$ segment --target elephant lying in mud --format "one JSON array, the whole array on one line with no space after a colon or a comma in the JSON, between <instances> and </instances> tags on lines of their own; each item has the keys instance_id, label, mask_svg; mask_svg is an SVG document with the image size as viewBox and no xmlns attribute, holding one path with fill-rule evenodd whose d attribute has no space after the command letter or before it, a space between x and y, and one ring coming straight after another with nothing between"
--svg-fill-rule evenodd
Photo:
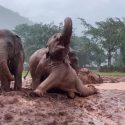
<instances>
[{"instance_id":1,"label":"elephant lying in mud","mask_svg":"<svg viewBox=\"0 0 125 125\"><path fill-rule=\"evenodd\" d=\"M79 94L81 96L88 96L97 93L97 91L95 87L91 85L87 86L85 86L83 85L81 80L79 79L77 74L75 70L71 67L68 54L69 52L69 48L70 40L72 32L72 22L70 18L66 18L64 24L64 29L62 33L57 33L52 36L48 41L47 45L48 49L48 51L45 55L44 53L36 69L34 69L35 74L36 74L34 79L33 82L35 83L33 83L35 87L33 88L35 89L32 93L31 91L31 96L43 96L44 93L48 90L52 88L57 88L62 90L66 92L70 98L74 98L75 97L75 93ZM41 76L44 76L45 75L44 81L43 79L42 83L38 78L41 78ZM48 75L46 77L45 73L46 74Z\"/></svg>"},{"instance_id":2,"label":"elephant lying in mud","mask_svg":"<svg viewBox=\"0 0 125 125\"><path fill-rule=\"evenodd\" d=\"M8 30L0 30L0 72L1 88L2 90L9 91L10 89L10 82L14 80L15 80L14 89L16 90L21 89L22 85L22 75L23 67L24 57L24 53L22 43L20 37ZM14 74L14 78L13 76Z\"/></svg>"},{"instance_id":3,"label":"elephant lying in mud","mask_svg":"<svg viewBox=\"0 0 125 125\"><path fill-rule=\"evenodd\" d=\"M86 68L80 68L78 72L78 75L80 79L81 79L84 84L98 84L103 83L103 80L101 76L93 72Z\"/></svg>"},{"instance_id":4,"label":"elephant lying in mud","mask_svg":"<svg viewBox=\"0 0 125 125\"><path fill-rule=\"evenodd\" d=\"M31 83L32 88L33 88L35 89L40 83L41 82L47 78L48 74L44 69L44 71L41 69L39 67L39 66L42 62L43 58L47 55L48 51L49 51L48 48L42 48L38 50L34 53L32 55L30 58L29 63L29 69L31 74L32 80L32 85ZM69 61L72 68L75 69L76 73L78 71L79 67L78 63L78 59L74 52L72 48L70 48L70 50L68 54L69 56ZM40 74L40 75L35 72L36 70L36 69L40 69L41 71L41 72L43 71L45 73ZM25 75L24 79L26 77Z\"/></svg>"}]
</instances>

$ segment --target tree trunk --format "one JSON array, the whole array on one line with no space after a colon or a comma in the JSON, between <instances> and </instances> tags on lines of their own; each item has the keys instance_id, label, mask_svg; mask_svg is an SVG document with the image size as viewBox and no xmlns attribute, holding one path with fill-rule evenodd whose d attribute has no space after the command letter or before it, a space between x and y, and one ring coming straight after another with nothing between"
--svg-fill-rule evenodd
<instances>
[{"instance_id":1,"label":"tree trunk","mask_svg":"<svg viewBox=\"0 0 125 125\"><path fill-rule=\"evenodd\" d=\"M112 69L111 68L111 57L112 59L111 51L108 51L108 70Z\"/></svg>"}]
</instances>

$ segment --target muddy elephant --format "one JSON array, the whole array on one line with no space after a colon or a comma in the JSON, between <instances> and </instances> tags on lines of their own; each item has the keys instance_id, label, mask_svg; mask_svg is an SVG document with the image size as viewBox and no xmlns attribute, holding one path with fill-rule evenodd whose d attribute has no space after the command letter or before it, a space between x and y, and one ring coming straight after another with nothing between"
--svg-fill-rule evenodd
<instances>
[{"instance_id":1,"label":"muddy elephant","mask_svg":"<svg viewBox=\"0 0 125 125\"><path fill-rule=\"evenodd\" d=\"M24 57L24 53L22 43L20 37L8 30L0 30L0 72L1 88L2 90L9 91L10 89L10 82L14 80L15 80L14 87L15 90L21 89L22 83L22 75L23 67Z\"/></svg>"},{"instance_id":2,"label":"muddy elephant","mask_svg":"<svg viewBox=\"0 0 125 125\"><path fill-rule=\"evenodd\" d=\"M47 74L45 70L44 69L44 74L43 75L41 74L37 74L36 72L37 66L38 68L41 62L48 52L48 48L42 48L36 51L36 52L32 54L29 60L29 69L28 73L30 71L32 79L31 88L35 88L34 89L44 80L46 80L44 79L48 76L48 72ZM42 68L41 71L42 73Z\"/></svg>"},{"instance_id":3,"label":"muddy elephant","mask_svg":"<svg viewBox=\"0 0 125 125\"><path fill-rule=\"evenodd\" d=\"M103 83L103 80L101 76L93 72L86 68L80 68L78 72L78 75L81 80L82 80L83 84L98 84Z\"/></svg>"},{"instance_id":4,"label":"muddy elephant","mask_svg":"<svg viewBox=\"0 0 125 125\"><path fill-rule=\"evenodd\" d=\"M38 76L35 71L36 71L37 67L39 67L40 64L43 59L48 52L48 48L42 48L38 50L32 54L29 60L29 70L31 74L32 80L32 85L31 83L32 88L37 88L34 86L38 86L39 83L46 79L48 75L44 69L44 74L42 75L43 74L39 74L42 76ZM78 71L79 67L78 63L78 59L73 49L70 47L70 50L68 54L69 58L70 65L71 65L74 70L75 68L76 73ZM36 80L37 80L37 82L33 82ZM26 77L25 75L24 79ZM34 83L36 84L33 84Z\"/></svg>"},{"instance_id":5,"label":"muddy elephant","mask_svg":"<svg viewBox=\"0 0 125 125\"><path fill-rule=\"evenodd\" d=\"M76 97L75 96L75 93L79 94L81 96L86 96L91 95L97 93L97 91L95 87L90 85L89 86L85 86L83 85L81 80L79 79L77 74L75 70L71 67L68 54L69 52L69 48L70 40L72 32L72 21L70 18L66 18L64 22L64 29L62 33L57 33L52 36L48 41L47 44L48 50L47 54L44 55L40 61L35 71L36 75L37 74L36 78L42 76L40 75L44 75L44 71L46 71L46 74L48 74L45 80L43 80L39 85L35 83L39 83L37 82L32 84L38 85L35 90L31 93L31 96L43 96L44 93L48 90L52 88L58 88L66 92L67 92L68 96L72 98Z\"/></svg>"}]
</instances>

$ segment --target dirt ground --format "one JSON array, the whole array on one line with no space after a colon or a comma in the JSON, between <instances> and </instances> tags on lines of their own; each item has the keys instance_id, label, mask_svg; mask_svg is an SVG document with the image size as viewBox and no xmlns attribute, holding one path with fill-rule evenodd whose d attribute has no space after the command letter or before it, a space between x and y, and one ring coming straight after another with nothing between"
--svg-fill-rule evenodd
<instances>
[{"instance_id":1,"label":"dirt ground","mask_svg":"<svg viewBox=\"0 0 125 125\"><path fill-rule=\"evenodd\" d=\"M43 96L45 97L39 98L31 98L29 95L30 90L28 89L29 87L30 80L29 78L25 80L24 79L23 84L25 88L20 92L10 91L12 92L1 92L0 95L0 125L125 125L125 82L119 83L110 83L95 85L99 92L98 94L90 96L85 98L81 97L77 97L74 99L70 99L65 95L54 93L48 93Z\"/></svg>"}]
</instances>

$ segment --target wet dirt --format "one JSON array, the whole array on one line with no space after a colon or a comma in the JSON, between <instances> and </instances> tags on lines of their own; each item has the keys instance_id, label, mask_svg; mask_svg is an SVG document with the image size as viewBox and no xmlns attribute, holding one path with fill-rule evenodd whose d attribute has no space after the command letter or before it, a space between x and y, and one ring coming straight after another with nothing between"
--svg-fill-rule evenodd
<instances>
[{"instance_id":1,"label":"wet dirt","mask_svg":"<svg viewBox=\"0 0 125 125\"><path fill-rule=\"evenodd\" d=\"M29 94L31 90L28 88L30 88L29 84L32 80L28 78L27 79L23 81L23 85L24 89L21 91L1 92L0 95L0 125L125 125L125 88L125 83L110 83L108 86L108 83L104 84L95 85L99 90L98 94L83 98L84 97L77 97L74 99L70 99L65 95L54 93L48 93L43 96L44 97L38 98L30 98ZM117 90L118 86L123 86L120 88L124 88L124 89L118 89ZM114 85L119 84L116 86ZM111 88L113 89L108 89Z\"/></svg>"},{"instance_id":2,"label":"wet dirt","mask_svg":"<svg viewBox=\"0 0 125 125\"><path fill-rule=\"evenodd\" d=\"M101 76L101 77L103 81L103 83L112 83L125 82L125 76Z\"/></svg>"}]
</instances>

